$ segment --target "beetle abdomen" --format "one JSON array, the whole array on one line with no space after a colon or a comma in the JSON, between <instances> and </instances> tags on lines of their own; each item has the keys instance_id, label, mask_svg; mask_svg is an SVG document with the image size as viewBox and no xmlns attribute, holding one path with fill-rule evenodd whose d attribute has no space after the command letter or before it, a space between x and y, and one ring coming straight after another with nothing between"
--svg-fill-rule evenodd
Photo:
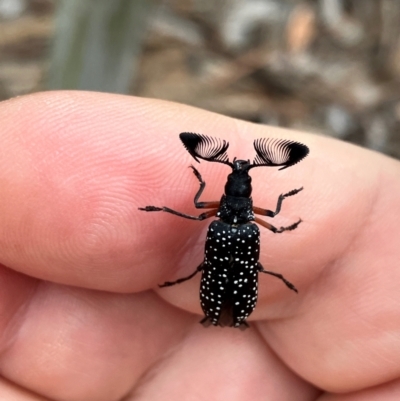
<instances>
[{"instance_id":1,"label":"beetle abdomen","mask_svg":"<svg viewBox=\"0 0 400 401\"><path fill-rule=\"evenodd\" d=\"M259 229L255 224L249 223L236 226L218 220L211 223L208 232L205 247L205 258L202 271L202 277L200 290L201 306L206 316L213 325L230 326L240 326L254 309L257 301L257 284L258 276L257 263L259 259Z\"/></svg>"}]
</instances>

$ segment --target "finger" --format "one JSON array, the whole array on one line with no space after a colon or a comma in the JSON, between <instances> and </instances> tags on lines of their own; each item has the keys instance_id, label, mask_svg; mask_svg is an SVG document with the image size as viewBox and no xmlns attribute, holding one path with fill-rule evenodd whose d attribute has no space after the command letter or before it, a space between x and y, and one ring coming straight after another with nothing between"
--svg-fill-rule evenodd
<instances>
[{"instance_id":1,"label":"finger","mask_svg":"<svg viewBox=\"0 0 400 401\"><path fill-rule=\"evenodd\" d=\"M3 378L0 378L0 395L3 400L12 401L53 401L48 398L43 397L14 384Z\"/></svg>"},{"instance_id":2,"label":"finger","mask_svg":"<svg viewBox=\"0 0 400 401\"><path fill-rule=\"evenodd\" d=\"M398 267L399 251L398 244L400 216L398 209L400 163L386 157L356 148L350 148L351 154L342 152L351 160L357 161L348 171L354 186L339 192L347 199L339 211L335 202L318 203L317 215L321 213L320 208L333 209L334 214L325 219L320 216L314 219L302 243L303 255L300 251L291 264L296 269L307 269L307 274L313 276L313 281L293 280L300 290L298 302L282 308L271 303L267 309L290 318L269 324L263 324L259 327L266 340L289 366L307 380L328 391L339 392L355 391L394 380L400 376L400 331L398 285L400 274ZM369 187L364 184L365 176L370 177ZM348 181L343 172L336 180L342 177ZM261 310L267 317L269 311ZM372 165L376 172L371 172Z\"/></svg>"},{"instance_id":3,"label":"finger","mask_svg":"<svg viewBox=\"0 0 400 401\"><path fill-rule=\"evenodd\" d=\"M255 330L242 331L213 328L206 330L200 326L196 326L187 336L180 346L171 353L159 364L157 370L151 372L143 381L132 395L132 399L155 400L161 400L166 401L180 399L184 393L184 399L233 400L231 401L250 399L254 401L269 399L278 401L282 400L313 400L319 391L297 377L280 362L258 336Z\"/></svg>"},{"instance_id":4,"label":"finger","mask_svg":"<svg viewBox=\"0 0 400 401\"><path fill-rule=\"evenodd\" d=\"M202 113L196 110L166 103L119 96L90 93L64 93L39 94L2 103L0 110L1 121L2 155L0 162L0 178L3 185L0 203L0 239L2 249L0 261L5 265L32 276L62 283L116 291L136 291L154 286L159 281L166 258L166 251L171 244L171 231L184 226L178 221L175 226L159 225L137 209L145 202L156 200L157 188L165 185L171 188L171 195L185 192L181 181L180 188L175 186L181 179L177 171L188 164L176 148L176 135L183 125L191 127L199 122ZM168 252L169 265L177 264L181 254ZM174 246L176 250L185 241L184 236ZM147 240L152 237L158 237L157 246ZM182 234L189 233L191 229L185 228ZM174 160L182 161L174 166Z\"/></svg>"},{"instance_id":5,"label":"finger","mask_svg":"<svg viewBox=\"0 0 400 401\"><path fill-rule=\"evenodd\" d=\"M319 401L390 401L397 400L400 395L400 384L399 380L397 380L386 384L375 387L370 388L364 391L354 392L350 394L325 394L316 400Z\"/></svg>"},{"instance_id":6,"label":"finger","mask_svg":"<svg viewBox=\"0 0 400 401\"><path fill-rule=\"evenodd\" d=\"M18 395L17 389L23 389L54 400L120 400L133 389L143 374L170 349L176 346L184 336L188 326L193 325L193 318L162 301L154 293L146 292L139 294L116 294L70 287L43 282L38 286L27 304L16 313L7 325L2 326L0 367L3 377L11 383ZM0 394L3 385L0 381Z\"/></svg>"}]
</instances>

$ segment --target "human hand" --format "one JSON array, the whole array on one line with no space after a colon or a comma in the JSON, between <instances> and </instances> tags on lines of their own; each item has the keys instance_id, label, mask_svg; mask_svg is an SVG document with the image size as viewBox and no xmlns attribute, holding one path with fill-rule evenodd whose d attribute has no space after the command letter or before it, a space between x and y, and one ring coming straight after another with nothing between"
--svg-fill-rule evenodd
<instances>
[{"instance_id":1,"label":"human hand","mask_svg":"<svg viewBox=\"0 0 400 401\"><path fill-rule=\"evenodd\" d=\"M14 99L0 104L2 154L0 160L1 195L0 200L0 302L1 358L0 399L24 401L49 400L161 400L194 399L221 400L285 400L362 401L398 399L400 392L400 279L398 238L400 233L400 163L384 156L328 138L243 122L178 104L123 96L78 92L50 92ZM302 217L303 223L294 231L277 235L261 228L261 262L266 269L281 273L300 290L297 296L277 279L264 275L259 276L259 300L247 330L214 327L204 328L197 323L202 317L198 296L199 276L174 287L159 289L157 284L191 274L201 261L208 222L189 221L164 213L143 213L137 207L153 204L193 213L193 197L199 185L188 167L193 161L179 142L178 133L188 130L229 140L229 155L245 159L254 157L253 139L263 137L280 137L298 141L310 147L310 155L296 166L284 171L266 168L252 170L254 205L273 209L279 194L303 186L304 191L284 201L281 213L272 220L278 227ZM226 166L203 162L197 166L207 184L203 199L219 200L229 170Z\"/></svg>"}]
</instances>

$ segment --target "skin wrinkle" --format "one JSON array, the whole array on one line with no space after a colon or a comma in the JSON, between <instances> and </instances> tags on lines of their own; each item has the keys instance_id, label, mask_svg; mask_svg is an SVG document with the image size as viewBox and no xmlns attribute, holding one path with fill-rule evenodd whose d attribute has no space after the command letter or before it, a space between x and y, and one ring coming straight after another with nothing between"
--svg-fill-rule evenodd
<instances>
[{"instance_id":1,"label":"skin wrinkle","mask_svg":"<svg viewBox=\"0 0 400 401\"><path fill-rule=\"evenodd\" d=\"M281 359L279 354L275 351L273 347L272 348L268 342L267 342L265 337L260 330L260 325L256 322L254 322L251 327L255 329L257 337L263 342L266 348L268 348L269 352L274 355L275 358L285 365L285 367L291 371L292 373L296 375L297 373L296 371L292 370L290 366L289 366ZM315 388L313 393L313 397L308 399L313 400L317 400L319 396L319 395L323 394L323 390L321 389ZM272 319L271 322L283 321L287 318L283 318L284 319ZM289 320L291 318L289 317L288 317Z\"/></svg>"},{"instance_id":2,"label":"skin wrinkle","mask_svg":"<svg viewBox=\"0 0 400 401\"><path fill-rule=\"evenodd\" d=\"M158 375L162 373L164 367L168 365L169 361L174 358L175 355L182 351L184 347L184 341L176 344L170 348L158 359L156 363L149 367L138 380L134 387L130 390L129 395L133 400L137 397L140 397L141 393L145 390L147 386L151 386L152 380ZM193 321L194 325L196 321L194 317ZM128 395L125 397L128 398Z\"/></svg>"},{"instance_id":3,"label":"skin wrinkle","mask_svg":"<svg viewBox=\"0 0 400 401\"><path fill-rule=\"evenodd\" d=\"M10 316L7 322L4 322L6 329L2 333L1 347L0 364L1 368L1 357L4 357L9 349L13 346L14 343L25 318L29 312L29 309L36 294L41 283L34 279L30 279L31 283L29 283L30 291L24 293L25 297L19 304L15 310L12 316ZM6 267L1 267L7 270L9 269ZM12 273L18 275L20 273Z\"/></svg>"},{"instance_id":4,"label":"skin wrinkle","mask_svg":"<svg viewBox=\"0 0 400 401\"><path fill-rule=\"evenodd\" d=\"M21 387L14 383L9 381L3 377L0 377L0 394L3 399L9 401L53 401L48 398L40 395L34 392L29 391Z\"/></svg>"}]
</instances>

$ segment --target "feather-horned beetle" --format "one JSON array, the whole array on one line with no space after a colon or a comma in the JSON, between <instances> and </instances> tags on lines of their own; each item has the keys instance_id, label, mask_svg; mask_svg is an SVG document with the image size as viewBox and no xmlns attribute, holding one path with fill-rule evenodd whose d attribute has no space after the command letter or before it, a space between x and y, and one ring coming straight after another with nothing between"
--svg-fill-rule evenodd
<instances>
[{"instance_id":1,"label":"feather-horned beetle","mask_svg":"<svg viewBox=\"0 0 400 401\"><path fill-rule=\"evenodd\" d=\"M275 211L254 207L251 196L252 188L249 172L251 168L262 166L281 166L281 170L296 164L310 153L308 147L297 142L278 139L258 139L253 142L257 155L253 162L235 159L231 163L226 152L229 146L227 141L192 133L181 133L180 138L187 150L198 163L200 158L207 161L222 163L231 167L232 171L228 176L224 194L220 201L200 202L199 199L206 185L197 169L191 165L193 172L201 185L194 198L194 206L199 209L212 209L197 216L185 214L166 207L147 206L139 209L146 211L163 211L185 218L200 221L216 215L219 219L210 224L206 239L204 260L191 275L172 282L166 282L159 287L171 286L189 280L199 272L202 272L200 295L201 304L205 317L201 322L206 325L233 326L247 326L246 319L254 310L257 300L258 272L272 275L283 281L289 289L297 292L297 288L280 274L265 270L259 262L260 244L260 235L258 226L253 221L276 233L293 230L300 224L301 219L290 226L277 228L255 216L257 214L274 218L280 211L283 200L300 192L303 188L295 189L279 196Z\"/></svg>"}]
</instances>

